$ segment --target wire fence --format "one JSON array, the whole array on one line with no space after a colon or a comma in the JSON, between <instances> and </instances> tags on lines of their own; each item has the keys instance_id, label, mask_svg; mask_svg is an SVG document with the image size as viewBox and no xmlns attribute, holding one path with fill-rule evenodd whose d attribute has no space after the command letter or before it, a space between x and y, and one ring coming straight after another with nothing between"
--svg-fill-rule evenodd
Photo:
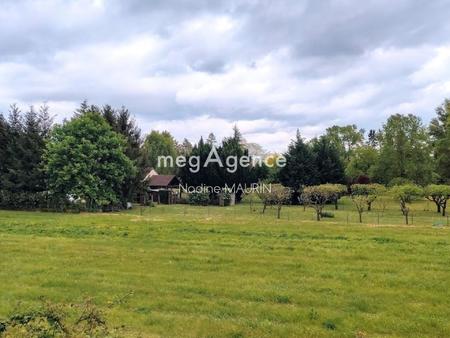
<instances>
[{"instance_id":1,"label":"wire fence","mask_svg":"<svg viewBox=\"0 0 450 338\"><path fill-rule=\"evenodd\" d=\"M240 220L244 221L249 219L267 222L273 221L308 222L317 222L317 213L311 208L300 206L282 206L278 217L278 211L276 206L268 206L264 212L261 203L243 203L238 205L225 207L211 206L172 205L158 205L155 207L139 207L132 212L148 217L172 217L178 219L194 219L231 221L232 220ZM371 225L420 225L438 227L450 226L450 216L443 216L432 211L422 210L412 210L409 214L407 219L400 211L391 209L383 211L377 210L362 213L361 218L356 210L340 206L337 211L329 205L324 211L322 217L320 217L320 222L327 223L352 224L359 223Z\"/></svg>"}]
</instances>

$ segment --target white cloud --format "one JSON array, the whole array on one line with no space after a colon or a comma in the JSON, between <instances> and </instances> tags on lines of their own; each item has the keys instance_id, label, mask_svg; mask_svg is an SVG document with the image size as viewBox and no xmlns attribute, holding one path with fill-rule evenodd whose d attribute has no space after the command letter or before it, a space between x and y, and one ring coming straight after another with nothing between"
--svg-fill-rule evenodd
<instances>
[{"instance_id":1,"label":"white cloud","mask_svg":"<svg viewBox=\"0 0 450 338\"><path fill-rule=\"evenodd\" d=\"M75 1L50 0L28 1L6 1L0 2L0 111L6 111L10 103L17 102L22 106L47 101L60 120L69 115L84 98L95 104L126 105L137 117L145 132L155 129L168 129L179 139L186 137L194 141L213 130L219 138L230 135L232 126L237 122L248 141L261 143L266 149L283 150L298 128L306 138L316 136L331 124L355 123L366 128L378 128L388 114L396 112L415 112L427 120L450 90L450 26L447 22L448 5L441 3L424 7L412 2L389 2L389 9L383 1L364 3L347 1L330 6L316 1L245 2L219 1L215 2L165 1L160 2L83 0ZM349 14L352 7L359 10ZM320 17L321 27L315 25Z\"/></svg>"}]
</instances>

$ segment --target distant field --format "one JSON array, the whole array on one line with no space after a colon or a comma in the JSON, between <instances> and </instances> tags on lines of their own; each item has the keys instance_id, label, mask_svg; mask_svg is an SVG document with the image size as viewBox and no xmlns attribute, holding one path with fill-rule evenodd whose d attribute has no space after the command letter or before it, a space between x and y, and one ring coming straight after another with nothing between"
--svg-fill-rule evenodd
<instances>
[{"instance_id":1,"label":"distant field","mask_svg":"<svg viewBox=\"0 0 450 338\"><path fill-rule=\"evenodd\" d=\"M23 307L39 306L42 297L56 303L77 304L90 296L104 313L110 327L120 327L123 336L204 337L297 337L301 336L330 337L374 337L385 336L450 337L450 227L446 226L447 218L438 216L432 203L424 201L413 204L413 225L405 226L398 206L392 202L383 214L375 204L373 212L363 215L364 224L360 224L349 200L344 199L336 212L332 206L326 207L336 215L319 222L313 221L313 210L293 206L283 208L281 220L276 219L274 209L261 216L259 205L247 203L234 207L158 206L111 214L62 214L31 212L0 211L0 320Z\"/></svg>"}]
</instances>

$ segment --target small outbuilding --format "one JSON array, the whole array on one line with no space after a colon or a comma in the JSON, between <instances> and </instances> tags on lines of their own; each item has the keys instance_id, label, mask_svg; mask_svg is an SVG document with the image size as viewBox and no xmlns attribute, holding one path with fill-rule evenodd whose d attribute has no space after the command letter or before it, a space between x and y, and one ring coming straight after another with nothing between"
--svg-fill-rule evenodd
<instances>
[{"instance_id":1,"label":"small outbuilding","mask_svg":"<svg viewBox=\"0 0 450 338\"><path fill-rule=\"evenodd\" d=\"M156 203L169 204L175 204L180 196L180 181L177 176L173 175L160 175L151 167L148 172L143 181L144 181L145 188L151 201Z\"/></svg>"}]
</instances>

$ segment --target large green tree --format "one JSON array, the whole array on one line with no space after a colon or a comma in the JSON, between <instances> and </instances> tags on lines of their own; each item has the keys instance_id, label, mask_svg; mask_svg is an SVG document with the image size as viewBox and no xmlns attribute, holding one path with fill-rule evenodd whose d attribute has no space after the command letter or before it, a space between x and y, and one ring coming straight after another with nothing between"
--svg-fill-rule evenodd
<instances>
[{"instance_id":1,"label":"large green tree","mask_svg":"<svg viewBox=\"0 0 450 338\"><path fill-rule=\"evenodd\" d=\"M366 176L372 179L375 177L375 171L377 167L379 159L379 153L377 149L370 145L363 145L356 147L351 155L348 163L345 169L346 176L353 180L354 180L361 176Z\"/></svg>"},{"instance_id":2,"label":"large green tree","mask_svg":"<svg viewBox=\"0 0 450 338\"><path fill-rule=\"evenodd\" d=\"M193 146L191 142L186 138L184 138L183 142L178 144L177 145L177 153L180 155L185 156L189 156L191 153L193 149Z\"/></svg>"},{"instance_id":3,"label":"large green tree","mask_svg":"<svg viewBox=\"0 0 450 338\"><path fill-rule=\"evenodd\" d=\"M315 177L318 183L322 184L329 183L343 183L345 180L344 167L338 150L328 136L322 136L312 140L312 150L314 158L315 168L316 172Z\"/></svg>"},{"instance_id":4,"label":"large green tree","mask_svg":"<svg viewBox=\"0 0 450 338\"><path fill-rule=\"evenodd\" d=\"M386 184L395 178L403 178L422 185L429 183L432 179L433 166L428 134L420 118L412 114L406 115L395 114L389 117L380 134L380 154L379 163L376 170L376 175L379 181Z\"/></svg>"},{"instance_id":5,"label":"large green tree","mask_svg":"<svg viewBox=\"0 0 450 338\"><path fill-rule=\"evenodd\" d=\"M335 125L326 129L326 135L336 148L338 151L342 161L345 164L347 164L354 150L357 146L361 145L364 139L364 129L359 129L356 125L352 125L340 126Z\"/></svg>"},{"instance_id":6,"label":"large green tree","mask_svg":"<svg viewBox=\"0 0 450 338\"><path fill-rule=\"evenodd\" d=\"M24 182L24 190L31 192L35 192L44 191L46 188L45 181L45 177L42 166L42 159L45 147L46 137L49 135L46 135L47 131L43 128L39 114L35 110L32 105L24 117L23 134L21 139L22 145L22 169Z\"/></svg>"},{"instance_id":7,"label":"large green tree","mask_svg":"<svg viewBox=\"0 0 450 338\"><path fill-rule=\"evenodd\" d=\"M0 116L0 152L1 156L0 173L0 188L12 193L25 192L33 193L46 190L45 176L42 170L42 158L46 140L50 132L52 125L52 120L49 114L48 106L44 104L37 112L32 105L24 115L20 110L17 105L11 105L8 121Z\"/></svg>"},{"instance_id":8,"label":"large green tree","mask_svg":"<svg viewBox=\"0 0 450 338\"><path fill-rule=\"evenodd\" d=\"M7 122L2 114L0 114L0 169L0 190L3 189L3 177L5 174L7 169L7 165L6 161L7 157L7 147L9 139L9 127Z\"/></svg>"},{"instance_id":9,"label":"large green tree","mask_svg":"<svg viewBox=\"0 0 450 338\"><path fill-rule=\"evenodd\" d=\"M279 180L283 185L292 189L297 192L304 186L316 184L318 182L317 173L314 156L309 144L305 143L299 131L297 130L296 139L291 142L286 153L283 155L286 159L286 165L279 170L278 175Z\"/></svg>"},{"instance_id":10,"label":"large green tree","mask_svg":"<svg viewBox=\"0 0 450 338\"><path fill-rule=\"evenodd\" d=\"M171 167L168 166L158 165L158 156L168 156L172 157L174 161L177 155L177 145L175 140L171 134L167 131L160 132L155 130L153 130L145 139L142 149L142 162L141 166L144 168L152 167L160 174L172 174L176 173L177 169L175 166Z\"/></svg>"},{"instance_id":11,"label":"large green tree","mask_svg":"<svg viewBox=\"0 0 450 338\"><path fill-rule=\"evenodd\" d=\"M224 167L219 168L220 175L223 181L223 185L231 186L235 185L236 187L240 185L244 188L244 185L258 181L252 174L253 168L250 164L249 166L245 165L245 166L240 165L240 159L245 156L245 157L249 157L248 149L245 148L245 141L242 136L242 135L237 126L234 126L233 131L233 135L224 139L221 146L218 151L224 165ZM242 190L236 190L236 199L239 203L242 197ZM235 159L234 161L230 161L231 157ZM233 167L237 167L235 171L233 171ZM226 168L232 169L231 172Z\"/></svg>"},{"instance_id":12,"label":"large green tree","mask_svg":"<svg viewBox=\"0 0 450 338\"><path fill-rule=\"evenodd\" d=\"M241 160L248 156L248 150L245 148L241 133L237 127L234 127L232 136L224 139L220 145L216 147L213 142L205 142L202 137L199 142L194 146L187 160L188 164L191 160L193 165L187 165L181 168L179 172L183 182L189 186L198 186L202 185L218 187L235 187L236 197L236 201L240 202L245 185L257 182L267 176L267 167L252 166L252 163L245 163L241 166ZM210 159L207 165L204 164ZM199 169L193 172L197 167Z\"/></svg>"},{"instance_id":13,"label":"large green tree","mask_svg":"<svg viewBox=\"0 0 450 338\"><path fill-rule=\"evenodd\" d=\"M437 117L431 121L429 129L432 138L433 154L436 161L436 172L438 176L438 181L445 183L450 183L450 111L450 100L446 99L443 104L436 108Z\"/></svg>"},{"instance_id":14,"label":"large green tree","mask_svg":"<svg viewBox=\"0 0 450 338\"><path fill-rule=\"evenodd\" d=\"M2 188L12 193L22 192L26 187L25 180L26 182L26 174L24 170L24 163L23 159L24 151L23 147L24 145L24 131L22 115L20 110L17 105L14 104L10 106L8 121L8 139L6 144L4 161L5 171L2 177Z\"/></svg>"},{"instance_id":15,"label":"large green tree","mask_svg":"<svg viewBox=\"0 0 450 338\"><path fill-rule=\"evenodd\" d=\"M202 136L198 143L194 145L190 153L187 157L186 165L180 168L178 172L184 184L195 187L203 185L208 186L224 186L224 182L221 169L217 163L210 163L206 166L204 165L212 149L212 145L204 141ZM217 153L219 159L221 154Z\"/></svg>"},{"instance_id":16,"label":"large green tree","mask_svg":"<svg viewBox=\"0 0 450 338\"><path fill-rule=\"evenodd\" d=\"M113 108L109 105L105 105L101 110L102 115L104 118L114 131L123 136L126 142L125 153L135 166L141 165L141 148L142 142L141 135L141 131L138 127L135 120L131 115L128 109L123 106L117 110ZM124 204L128 201L134 200L136 193L140 190L142 177L143 173L141 169L131 173L124 181L121 188L121 200Z\"/></svg>"},{"instance_id":17,"label":"large green tree","mask_svg":"<svg viewBox=\"0 0 450 338\"><path fill-rule=\"evenodd\" d=\"M50 191L57 195L66 196L70 195L76 198L84 199L89 209L95 208L119 202L121 185L134 169L133 164L125 154L126 143L123 137L112 130L100 113L87 111L60 126L56 126L47 145L45 157L46 161L45 167L48 178Z\"/></svg>"}]
</instances>

